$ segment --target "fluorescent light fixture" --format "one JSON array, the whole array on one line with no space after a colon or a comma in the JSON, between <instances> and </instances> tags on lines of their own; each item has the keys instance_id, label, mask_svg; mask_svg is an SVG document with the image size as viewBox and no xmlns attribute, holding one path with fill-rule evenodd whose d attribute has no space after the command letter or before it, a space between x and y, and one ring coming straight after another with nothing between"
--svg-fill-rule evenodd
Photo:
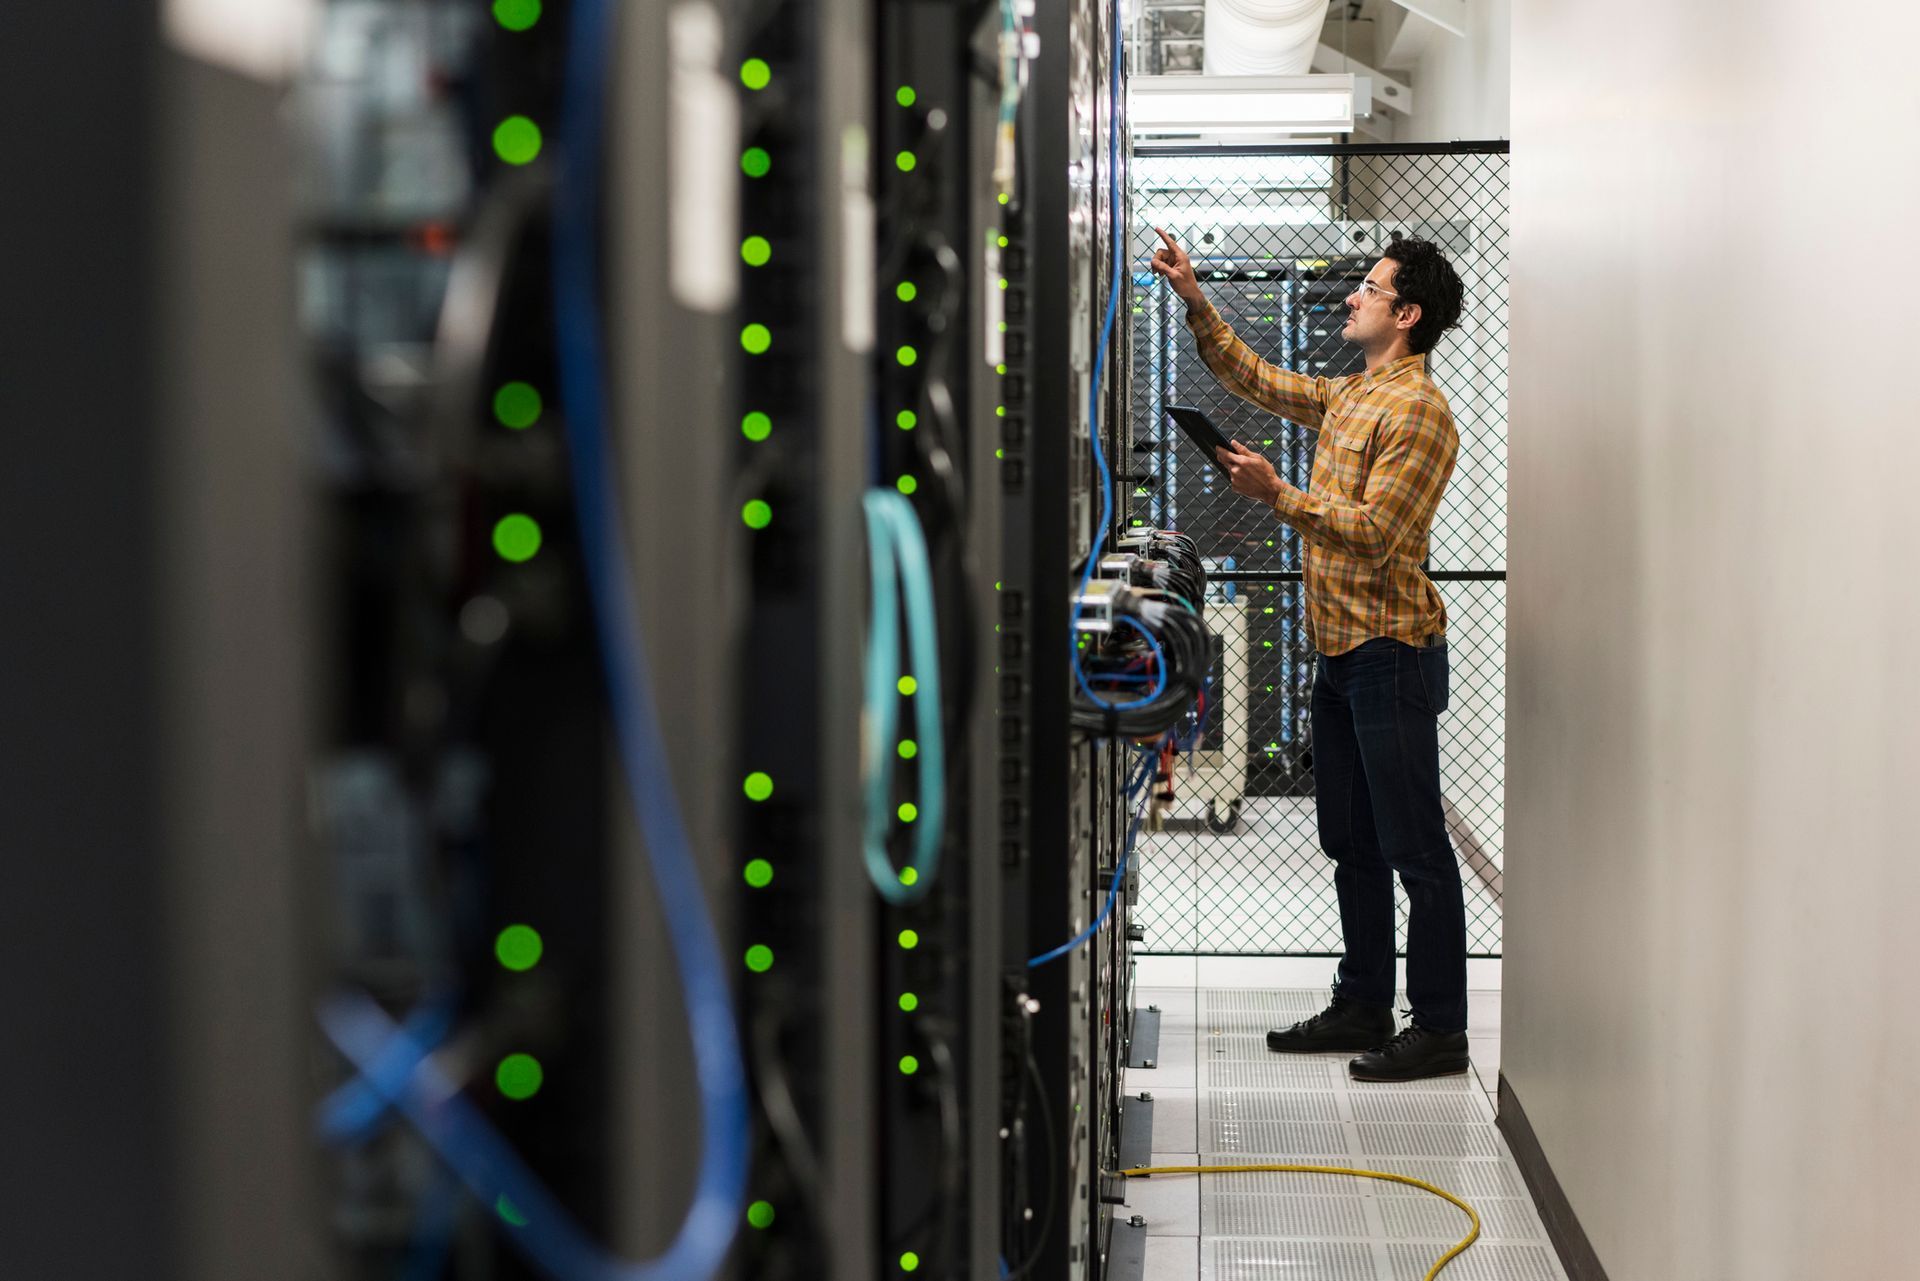
<instances>
[{"instance_id":1,"label":"fluorescent light fixture","mask_svg":"<svg viewBox=\"0 0 1920 1281\"><path fill-rule=\"evenodd\" d=\"M1319 74L1295 76L1144 76L1131 79L1130 122L1135 136L1141 139L1178 137L1225 143L1253 141L1259 137L1311 133L1323 135L1350 132L1354 123L1355 77L1350 74Z\"/></svg>"}]
</instances>

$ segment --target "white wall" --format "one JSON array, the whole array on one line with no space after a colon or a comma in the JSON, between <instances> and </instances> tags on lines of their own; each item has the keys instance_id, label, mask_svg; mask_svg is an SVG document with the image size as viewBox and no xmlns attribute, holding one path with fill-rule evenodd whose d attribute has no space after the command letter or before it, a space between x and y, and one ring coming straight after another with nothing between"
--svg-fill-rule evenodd
<instances>
[{"instance_id":1,"label":"white wall","mask_svg":"<svg viewBox=\"0 0 1920 1281\"><path fill-rule=\"evenodd\" d=\"M1411 71L1416 111L1394 123L1397 142L1423 142L1495 139L1509 137L1510 105L1510 0L1469 0L1468 35L1460 37L1427 23L1422 54ZM1421 25L1425 20L1408 17L1407 22Z\"/></svg>"},{"instance_id":2,"label":"white wall","mask_svg":"<svg viewBox=\"0 0 1920 1281\"><path fill-rule=\"evenodd\" d=\"M1899 0L1863 0L1842 10L1784 0L1618 0L1606 5L1517 0L1514 16L1509 840L1504 1070L1613 1281L1803 1281L1914 1274L1911 1222L1920 1203L1920 1022L1908 1008L1920 887L1920 680L1920 541L1914 516L1920 418L1908 379L1920 339L1912 229L1920 224L1920 83L1873 56L1920 43L1920 8Z\"/></svg>"}]
</instances>

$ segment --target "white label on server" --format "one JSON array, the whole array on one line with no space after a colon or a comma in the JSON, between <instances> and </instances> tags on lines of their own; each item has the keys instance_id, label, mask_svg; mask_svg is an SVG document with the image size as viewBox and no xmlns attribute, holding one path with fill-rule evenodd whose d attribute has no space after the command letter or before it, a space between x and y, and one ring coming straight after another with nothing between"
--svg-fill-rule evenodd
<instances>
[{"instance_id":1,"label":"white label on server","mask_svg":"<svg viewBox=\"0 0 1920 1281\"><path fill-rule=\"evenodd\" d=\"M877 293L877 211L869 186L869 139L863 127L851 124L843 131L841 152L842 268L843 343L850 352L865 353L873 350L877 337L876 299Z\"/></svg>"},{"instance_id":2,"label":"white label on server","mask_svg":"<svg viewBox=\"0 0 1920 1281\"><path fill-rule=\"evenodd\" d=\"M188 56L269 83L283 83L290 78L305 52L316 7L313 0L164 0L163 19L166 38Z\"/></svg>"},{"instance_id":3,"label":"white label on server","mask_svg":"<svg viewBox=\"0 0 1920 1281\"><path fill-rule=\"evenodd\" d=\"M677 5L669 15L669 283L675 299L688 309L712 313L727 311L737 299L739 283L739 228L738 107L729 82L723 71L724 28L717 8L702 1Z\"/></svg>"},{"instance_id":4,"label":"white label on server","mask_svg":"<svg viewBox=\"0 0 1920 1281\"><path fill-rule=\"evenodd\" d=\"M998 232L989 229L986 240L983 277L986 283L984 313L986 328L984 339L985 363L991 367L997 367L1005 361L1004 321L1005 317L1005 292L998 286L1001 275L1001 256L997 241Z\"/></svg>"}]
</instances>

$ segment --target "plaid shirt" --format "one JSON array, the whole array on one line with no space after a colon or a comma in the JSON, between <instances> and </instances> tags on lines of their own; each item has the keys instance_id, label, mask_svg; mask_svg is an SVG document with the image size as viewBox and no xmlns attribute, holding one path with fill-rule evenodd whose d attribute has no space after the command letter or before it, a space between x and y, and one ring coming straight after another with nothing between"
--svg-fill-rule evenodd
<instances>
[{"instance_id":1,"label":"plaid shirt","mask_svg":"<svg viewBox=\"0 0 1920 1281\"><path fill-rule=\"evenodd\" d=\"M1266 410L1319 433L1309 488L1305 493L1284 481L1272 511L1302 534L1304 544L1304 576L1310 631L1321 654L1340 655L1373 638L1388 637L1418 646L1444 637L1447 612L1438 590L1423 571L1435 512L1455 464L1459 440L1447 400L1427 373L1425 356L1410 356L1372 371L1333 379L1303 375L1261 360L1208 303L1187 318L1205 364L1231 392Z\"/></svg>"}]
</instances>

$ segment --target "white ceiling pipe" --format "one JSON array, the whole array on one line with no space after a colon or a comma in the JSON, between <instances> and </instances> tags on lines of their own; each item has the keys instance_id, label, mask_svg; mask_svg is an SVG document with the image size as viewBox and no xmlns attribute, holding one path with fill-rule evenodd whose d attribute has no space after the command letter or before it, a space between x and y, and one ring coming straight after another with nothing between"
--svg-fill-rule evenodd
<instances>
[{"instance_id":1,"label":"white ceiling pipe","mask_svg":"<svg viewBox=\"0 0 1920 1281\"><path fill-rule=\"evenodd\" d=\"M1308 72L1328 11L1326 0L1206 0L1204 66L1206 73L1226 75L1298 75Z\"/></svg>"}]
</instances>

